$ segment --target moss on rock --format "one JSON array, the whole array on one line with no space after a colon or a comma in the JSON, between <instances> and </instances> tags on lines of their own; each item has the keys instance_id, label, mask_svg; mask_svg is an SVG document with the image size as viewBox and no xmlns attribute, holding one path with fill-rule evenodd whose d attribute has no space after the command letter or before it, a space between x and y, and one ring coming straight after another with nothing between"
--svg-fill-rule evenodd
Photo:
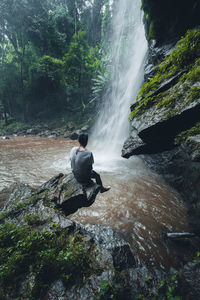
<instances>
[{"instance_id":1,"label":"moss on rock","mask_svg":"<svg viewBox=\"0 0 200 300\"><path fill-rule=\"evenodd\" d=\"M177 44L175 48L169 56L165 58L163 62L159 66L156 75L143 85L137 97L138 102L134 109L130 115L130 120L141 115L148 109L154 105L156 105L156 109L165 108L167 110L174 108L176 103L181 102L181 108L200 98L200 86L199 82L200 68L200 30L193 30L188 32ZM167 86L168 80L177 78L177 82L170 87ZM161 89L165 84L166 81L166 88ZM172 110L169 115L173 115ZM177 110L173 113L176 114Z\"/></svg>"},{"instance_id":2,"label":"moss on rock","mask_svg":"<svg viewBox=\"0 0 200 300\"><path fill-rule=\"evenodd\" d=\"M5 295L5 299L13 299L19 295L18 293L21 283L31 276L33 280L31 289L24 291L25 295L28 291L28 299L40 299L52 282L59 278L61 278L65 285L69 287L75 283L80 285L93 273L97 271L97 265L93 257L93 244L91 243L89 249L83 240L83 236L79 234L70 235L67 229L63 229L57 225L52 226L50 230L42 230L34 229L30 226L20 226L8 222L0 226L0 294Z\"/></svg>"},{"instance_id":3,"label":"moss on rock","mask_svg":"<svg viewBox=\"0 0 200 300\"><path fill-rule=\"evenodd\" d=\"M198 135L196 134L200 134L200 122L197 122L194 126L187 130L182 132L175 137L175 142L176 144L180 144L182 142L186 142L187 144L187 141L188 137Z\"/></svg>"}]
</instances>

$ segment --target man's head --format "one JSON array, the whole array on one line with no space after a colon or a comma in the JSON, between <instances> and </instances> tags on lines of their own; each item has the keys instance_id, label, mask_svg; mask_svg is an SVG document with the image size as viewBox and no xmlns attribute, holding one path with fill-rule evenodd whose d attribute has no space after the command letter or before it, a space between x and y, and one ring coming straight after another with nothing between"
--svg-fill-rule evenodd
<instances>
[{"instance_id":1,"label":"man's head","mask_svg":"<svg viewBox=\"0 0 200 300\"><path fill-rule=\"evenodd\" d=\"M78 140L81 146L86 147L86 146L88 142L88 134L86 133L81 133L78 138Z\"/></svg>"}]
</instances>

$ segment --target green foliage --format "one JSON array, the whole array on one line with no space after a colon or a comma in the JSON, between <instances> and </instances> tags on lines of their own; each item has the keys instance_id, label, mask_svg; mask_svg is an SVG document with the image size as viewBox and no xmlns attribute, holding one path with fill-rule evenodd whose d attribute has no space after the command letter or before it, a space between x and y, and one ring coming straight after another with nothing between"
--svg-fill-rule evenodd
<instances>
[{"instance_id":1,"label":"green foliage","mask_svg":"<svg viewBox=\"0 0 200 300\"><path fill-rule=\"evenodd\" d=\"M24 221L28 223L27 224L32 226L34 225L39 226L37 225L41 225L45 223L46 223L47 220L42 220L39 214L26 214L24 217Z\"/></svg>"},{"instance_id":2,"label":"green foliage","mask_svg":"<svg viewBox=\"0 0 200 300\"><path fill-rule=\"evenodd\" d=\"M3 135L9 132L14 133L12 132L16 132L24 128L24 123L20 122L13 121L9 119L8 121L8 125L5 124L5 121L1 120L0 123L0 134Z\"/></svg>"},{"instance_id":3,"label":"green foliage","mask_svg":"<svg viewBox=\"0 0 200 300\"><path fill-rule=\"evenodd\" d=\"M156 284L150 277L146 277L145 281L147 285L144 289L144 293L137 295L137 299L146 300L146 299L153 300L162 300L166 299L171 300L181 300L181 297L176 295L178 292L178 271L176 270L172 270L169 275L168 279L166 280L161 280Z\"/></svg>"},{"instance_id":4,"label":"green foliage","mask_svg":"<svg viewBox=\"0 0 200 300\"><path fill-rule=\"evenodd\" d=\"M195 263L199 263L200 261L200 253L199 250L196 254L196 256L194 260L192 261Z\"/></svg>"},{"instance_id":5,"label":"green foliage","mask_svg":"<svg viewBox=\"0 0 200 300\"><path fill-rule=\"evenodd\" d=\"M200 30L195 30L191 31L188 31L186 35L178 42L175 48L168 57L166 57L162 63L158 67L157 73L149 80L151 81L145 83L142 87L137 98L138 100L136 108L131 112L130 117L131 118L138 116L143 113L147 109L156 104L157 108L165 107L167 108L175 106L175 103L184 98L185 100L184 106L185 105L198 99L200 95L199 90L199 85L191 87L192 84L196 84L199 80L200 68ZM170 90L159 93L159 88L164 81L178 75L181 70L184 74L178 79L178 83Z\"/></svg>"},{"instance_id":6,"label":"green foliage","mask_svg":"<svg viewBox=\"0 0 200 300\"><path fill-rule=\"evenodd\" d=\"M37 63L31 67L30 71L31 71L32 78L36 80L41 81L41 85L45 88L50 89L55 89L60 83L63 78L63 63L61 60L48 56L44 56L39 59Z\"/></svg>"},{"instance_id":7,"label":"green foliage","mask_svg":"<svg viewBox=\"0 0 200 300\"><path fill-rule=\"evenodd\" d=\"M77 102L81 103L84 111L85 105L90 101L90 97L92 82L92 78L94 78L98 69L99 65L99 61L96 57L93 49L89 47L89 46L85 38L85 32L81 31L74 35L68 52L64 57L64 64L66 79L67 86L68 96L67 102L72 106L77 106Z\"/></svg>"},{"instance_id":8,"label":"green foliage","mask_svg":"<svg viewBox=\"0 0 200 300\"><path fill-rule=\"evenodd\" d=\"M85 1L85 0L74 1L68 0L61 0L57 1L51 0L42 0L28 1L24 0L12 1L2 0L0 4L0 112L4 117L7 124L7 116L11 116L17 120L26 121L33 119L43 119L52 117L70 112L70 118L77 119L77 114L81 114L78 118L82 118L83 110L87 119L87 114L91 113L91 106L87 109L91 100L91 95L92 79L96 78L97 71L99 67L99 54L98 45L101 39L101 28L106 0ZM82 34L85 29L87 34ZM111 8L108 4L108 12Z\"/></svg>"},{"instance_id":9,"label":"green foliage","mask_svg":"<svg viewBox=\"0 0 200 300\"><path fill-rule=\"evenodd\" d=\"M67 230L59 227L55 226L52 232L46 230L40 231L29 226L17 226L16 224L6 223L0 226L0 288L1 294L16 295L21 281L26 279L29 273L34 279L31 290L29 290L29 294L34 299L39 299L51 283L60 277L67 286L72 286L76 281L76 284L81 284L85 277L89 276L93 268L93 265L91 256L86 248L81 236L79 235L70 236Z\"/></svg>"},{"instance_id":10,"label":"green foliage","mask_svg":"<svg viewBox=\"0 0 200 300\"><path fill-rule=\"evenodd\" d=\"M182 142L187 142L187 138L190 136L194 136L198 134L200 134L200 122L197 122L193 127L188 130L182 132L175 137L175 143L178 144Z\"/></svg>"},{"instance_id":11,"label":"green foliage","mask_svg":"<svg viewBox=\"0 0 200 300\"><path fill-rule=\"evenodd\" d=\"M94 298L94 300L112 299L120 299L119 296L119 294L121 287L119 284L110 282L111 281L103 280L101 284L100 284L98 289L98 293Z\"/></svg>"}]
</instances>

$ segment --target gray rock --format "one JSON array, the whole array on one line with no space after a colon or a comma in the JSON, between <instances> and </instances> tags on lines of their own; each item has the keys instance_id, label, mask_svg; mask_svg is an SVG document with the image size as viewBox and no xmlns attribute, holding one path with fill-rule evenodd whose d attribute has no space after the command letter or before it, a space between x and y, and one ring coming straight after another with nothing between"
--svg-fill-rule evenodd
<instances>
[{"instance_id":1,"label":"gray rock","mask_svg":"<svg viewBox=\"0 0 200 300\"><path fill-rule=\"evenodd\" d=\"M184 144L169 151L165 151L161 153L149 155L141 155L145 162L151 170L159 174L164 178L167 183L178 191L188 204L190 208L196 209L196 206L200 198L200 162L192 162L190 154Z\"/></svg>"},{"instance_id":2,"label":"gray rock","mask_svg":"<svg viewBox=\"0 0 200 300\"><path fill-rule=\"evenodd\" d=\"M31 187L27 185L19 183L14 183L9 189L9 196L3 207L3 211L9 209L11 209L15 207L21 203L22 205L26 199L30 196L32 195L35 190Z\"/></svg>"},{"instance_id":3,"label":"gray rock","mask_svg":"<svg viewBox=\"0 0 200 300\"><path fill-rule=\"evenodd\" d=\"M136 154L134 155L144 153L147 151L145 149L147 146L139 137L138 135L132 134L125 142L123 146L122 152L122 156L125 158L129 158L131 155Z\"/></svg>"},{"instance_id":4,"label":"gray rock","mask_svg":"<svg viewBox=\"0 0 200 300\"><path fill-rule=\"evenodd\" d=\"M131 122L131 126L132 132L131 136L135 137L134 139L130 137L124 146L122 152L124 157L128 158L129 156L137 154L145 154L158 153L163 151L172 149L174 146L174 139L176 135L185 130L189 128L195 123L199 120L200 110L200 98L193 102L185 104L184 101L182 103L178 102L172 112L169 108L163 107L156 109L155 105L151 107L147 110L140 116L134 118ZM141 139L145 145L145 147L143 147L142 142L138 139ZM135 143L135 139L138 135L138 137ZM170 110L170 114L166 113ZM138 146L137 148L137 143L139 140ZM141 145L143 148L141 150Z\"/></svg>"},{"instance_id":5,"label":"gray rock","mask_svg":"<svg viewBox=\"0 0 200 300\"><path fill-rule=\"evenodd\" d=\"M44 184L38 189L38 194L42 194L45 190L45 195L58 206L62 208L67 216L68 215L74 212L79 208L85 206L90 206L94 201L101 187L92 181L90 183L87 187L84 187L76 181L73 174L63 175L62 173L54 177Z\"/></svg>"},{"instance_id":6,"label":"gray rock","mask_svg":"<svg viewBox=\"0 0 200 300\"><path fill-rule=\"evenodd\" d=\"M75 128L74 124L72 122L68 122L66 126L66 130L71 131L73 131Z\"/></svg>"},{"instance_id":7,"label":"gray rock","mask_svg":"<svg viewBox=\"0 0 200 300\"><path fill-rule=\"evenodd\" d=\"M85 125L85 126L81 128L81 132L87 132L89 128L89 125Z\"/></svg>"},{"instance_id":8,"label":"gray rock","mask_svg":"<svg viewBox=\"0 0 200 300\"><path fill-rule=\"evenodd\" d=\"M51 139L57 139L57 134L51 134L53 135L49 135L48 138Z\"/></svg>"},{"instance_id":9,"label":"gray rock","mask_svg":"<svg viewBox=\"0 0 200 300\"><path fill-rule=\"evenodd\" d=\"M196 162L200 162L200 134L198 135L188 137L186 145L188 149L191 156L192 161Z\"/></svg>"},{"instance_id":10,"label":"gray rock","mask_svg":"<svg viewBox=\"0 0 200 300\"><path fill-rule=\"evenodd\" d=\"M74 132L69 136L71 140L77 140L79 135L80 135L81 131L79 130L78 130Z\"/></svg>"},{"instance_id":11,"label":"gray rock","mask_svg":"<svg viewBox=\"0 0 200 300\"><path fill-rule=\"evenodd\" d=\"M133 251L130 246L128 242L125 241L123 234L116 231L110 228L111 227L96 225L82 225L81 228L81 232L86 233L91 236L100 247L108 252L110 256L110 264L112 264L116 269L121 270L135 266L136 264ZM107 256L108 260L109 256Z\"/></svg>"},{"instance_id":12,"label":"gray rock","mask_svg":"<svg viewBox=\"0 0 200 300\"><path fill-rule=\"evenodd\" d=\"M187 299L200 299L200 268L199 263L190 263L186 264L180 273L181 286L183 295L187 295Z\"/></svg>"},{"instance_id":13,"label":"gray rock","mask_svg":"<svg viewBox=\"0 0 200 300\"><path fill-rule=\"evenodd\" d=\"M2 139L4 140L6 140L11 139L7 136L3 136Z\"/></svg>"}]
</instances>

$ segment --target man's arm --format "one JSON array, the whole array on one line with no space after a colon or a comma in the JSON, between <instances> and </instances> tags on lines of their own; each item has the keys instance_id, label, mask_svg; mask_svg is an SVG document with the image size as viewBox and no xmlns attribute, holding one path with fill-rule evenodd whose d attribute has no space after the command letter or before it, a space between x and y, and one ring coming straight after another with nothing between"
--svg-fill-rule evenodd
<instances>
[{"instance_id":1,"label":"man's arm","mask_svg":"<svg viewBox=\"0 0 200 300\"><path fill-rule=\"evenodd\" d=\"M73 147L70 152L70 159L71 161L76 152L78 148L79 147Z\"/></svg>"}]
</instances>

